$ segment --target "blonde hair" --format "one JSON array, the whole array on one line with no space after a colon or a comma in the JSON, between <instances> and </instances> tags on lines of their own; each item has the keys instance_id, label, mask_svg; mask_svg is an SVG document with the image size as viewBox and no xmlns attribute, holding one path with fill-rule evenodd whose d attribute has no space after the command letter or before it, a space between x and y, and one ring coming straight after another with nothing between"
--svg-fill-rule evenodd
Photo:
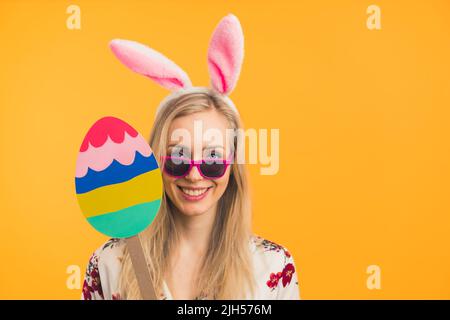
<instances>
[{"instance_id":1,"label":"blonde hair","mask_svg":"<svg viewBox=\"0 0 450 320\"><path fill-rule=\"evenodd\" d=\"M247 299L247 293L254 294L254 280L252 272L252 261L250 251L251 227L251 210L249 188L247 173L244 164L238 164L235 160L231 167L230 178L226 189L219 201L210 239L205 257L196 283L198 283L197 291L201 298L212 299ZM158 111L151 134L150 145L157 159L166 153L166 148L169 131L169 127L174 119L193 113L214 109L226 117L232 129L242 129L240 117L234 109L224 100L222 96L209 89L202 92L196 92L186 93L169 100ZM146 230L141 233L140 237L149 268L153 284L158 296L161 295L165 272L169 266L169 257L178 240L178 236L174 221L173 210L174 206L164 192L160 209L154 221ZM125 248L123 264L119 287L122 297L126 299L141 299L141 297L128 252ZM234 139L234 150L237 150L237 139Z\"/></svg>"}]
</instances>

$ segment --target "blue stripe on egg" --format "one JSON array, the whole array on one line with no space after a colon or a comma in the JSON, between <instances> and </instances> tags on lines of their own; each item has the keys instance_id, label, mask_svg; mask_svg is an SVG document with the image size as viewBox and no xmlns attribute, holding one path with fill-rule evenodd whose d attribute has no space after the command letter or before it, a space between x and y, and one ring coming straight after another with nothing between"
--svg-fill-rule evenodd
<instances>
[{"instance_id":1,"label":"blue stripe on egg","mask_svg":"<svg viewBox=\"0 0 450 320\"><path fill-rule=\"evenodd\" d=\"M127 181L141 174L158 168L158 164L153 154L153 152L149 157L145 157L136 151L134 162L130 165L123 165L115 160L104 170L98 172L89 168L87 174L81 178L75 178L76 192L78 194L82 194L103 186L115 184Z\"/></svg>"}]
</instances>

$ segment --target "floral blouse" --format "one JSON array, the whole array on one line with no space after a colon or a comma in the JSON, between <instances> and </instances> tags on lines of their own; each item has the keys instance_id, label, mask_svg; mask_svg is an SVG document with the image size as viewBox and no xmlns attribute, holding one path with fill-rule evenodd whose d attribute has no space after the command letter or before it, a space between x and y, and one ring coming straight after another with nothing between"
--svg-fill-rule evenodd
<instances>
[{"instance_id":1,"label":"floral blouse","mask_svg":"<svg viewBox=\"0 0 450 320\"><path fill-rule=\"evenodd\" d=\"M297 273L293 258L287 249L275 243L257 236L253 236L250 245L253 261L254 276L256 281L255 295L248 299L281 300L293 300L300 299L300 296ZM121 239L112 238L93 253L87 266L85 278L82 291L82 300L117 300L121 298L118 290L119 284L119 278L122 264L125 241ZM159 300L171 300L173 299L165 280Z\"/></svg>"}]
</instances>

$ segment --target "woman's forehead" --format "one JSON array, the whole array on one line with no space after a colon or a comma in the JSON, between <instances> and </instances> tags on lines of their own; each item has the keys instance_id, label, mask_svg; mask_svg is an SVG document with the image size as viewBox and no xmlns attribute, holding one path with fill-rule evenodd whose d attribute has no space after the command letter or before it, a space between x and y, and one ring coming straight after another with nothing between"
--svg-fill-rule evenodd
<instances>
[{"instance_id":1,"label":"woman's forehead","mask_svg":"<svg viewBox=\"0 0 450 320\"><path fill-rule=\"evenodd\" d=\"M225 116L214 109L206 110L175 118L172 122L168 130L171 131L181 128L194 132L194 130L199 130L199 128L205 131L213 129L225 132L225 130L230 128L230 124Z\"/></svg>"},{"instance_id":2,"label":"woman's forehead","mask_svg":"<svg viewBox=\"0 0 450 320\"><path fill-rule=\"evenodd\" d=\"M187 148L192 148L194 144L203 148L210 147L223 147L227 145L227 140L230 141L234 132L231 128L225 116L212 109L212 110L199 112L174 119L169 129L168 136L168 147L179 146L183 146Z\"/></svg>"}]
</instances>

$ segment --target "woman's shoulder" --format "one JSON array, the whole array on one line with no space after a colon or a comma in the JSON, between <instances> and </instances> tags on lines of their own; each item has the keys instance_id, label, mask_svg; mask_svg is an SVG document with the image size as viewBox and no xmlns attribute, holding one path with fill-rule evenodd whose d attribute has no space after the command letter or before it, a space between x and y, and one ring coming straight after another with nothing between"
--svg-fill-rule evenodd
<instances>
[{"instance_id":1,"label":"woman's shoulder","mask_svg":"<svg viewBox=\"0 0 450 320\"><path fill-rule=\"evenodd\" d=\"M101 260L105 261L114 260L120 260L121 256L123 256L124 250L126 245L125 243L125 239L113 238L111 238L104 243L100 246L97 249L94 253L94 255L96 255L102 258Z\"/></svg>"},{"instance_id":2,"label":"woman's shoulder","mask_svg":"<svg viewBox=\"0 0 450 320\"><path fill-rule=\"evenodd\" d=\"M261 264L265 267L271 268L280 267L285 267L289 263L293 263L293 258L290 252L286 247L262 237L254 234L251 238L251 250L253 254L255 262Z\"/></svg>"},{"instance_id":3,"label":"woman's shoulder","mask_svg":"<svg viewBox=\"0 0 450 320\"><path fill-rule=\"evenodd\" d=\"M118 299L118 282L124 254L125 244L125 240L123 239L112 238L107 241L98 248L91 256L86 268L85 278L82 291L82 298L86 300L97 299Z\"/></svg>"},{"instance_id":4,"label":"woman's shoulder","mask_svg":"<svg viewBox=\"0 0 450 320\"><path fill-rule=\"evenodd\" d=\"M258 235L254 235L251 237L252 249L255 251L259 253L265 253L274 254L278 256L284 256L291 257L290 253L287 248L279 244L262 237Z\"/></svg>"},{"instance_id":5,"label":"woman's shoulder","mask_svg":"<svg viewBox=\"0 0 450 320\"><path fill-rule=\"evenodd\" d=\"M297 271L293 256L286 247L257 235L253 235L251 239L251 250L253 255L254 273L259 289L262 294L261 298L274 299L299 299L299 293Z\"/></svg>"},{"instance_id":6,"label":"woman's shoulder","mask_svg":"<svg viewBox=\"0 0 450 320\"><path fill-rule=\"evenodd\" d=\"M116 272L118 268L120 269L122 262L126 245L124 239L112 238L108 240L95 250L90 259L90 263L92 262L94 266L97 266L99 270L103 271L103 273L107 273Z\"/></svg>"}]
</instances>

